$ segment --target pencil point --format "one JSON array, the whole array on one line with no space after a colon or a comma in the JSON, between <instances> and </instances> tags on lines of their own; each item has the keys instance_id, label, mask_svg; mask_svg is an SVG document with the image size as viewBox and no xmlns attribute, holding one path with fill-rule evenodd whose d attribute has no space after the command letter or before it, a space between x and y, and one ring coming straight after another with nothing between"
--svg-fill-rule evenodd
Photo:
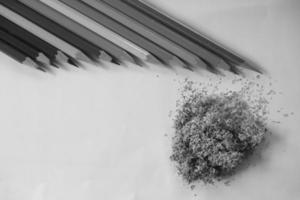
<instances>
[{"instance_id":1,"label":"pencil point","mask_svg":"<svg viewBox=\"0 0 300 200\"><path fill-rule=\"evenodd\" d=\"M52 65L51 64L50 59L42 53L39 53L37 58L35 59L38 61L39 61L44 64L48 66Z\"/></svg>"},{"instance_id":2,"label":"pencil point","mask_svg":"<svg viewBox=\"0 0 300 200\"><path fill-rule=\"evenodd\" d=\"M81 65L81 63L77 60L75 58L69 57L67 61L67 63L68 63L76 67L80 67Z\"/></svg>"},{"instance_id":3,"label":"pencil point","mask_svg":"<svg viewBox=\"0 0 300 200\"><path fill-rule=\"evenodd\" d=\"M173 66L177 66L184 67L187 65L177 57L175 56L173 56L167 63L168 65L172 67Z\"/></svg>"},{"instance_id":4,"label":"pencil point","mask_svg":"<svg viewBox=\"0 0 300 200\"><path fill-rule=\"evenodd\" d=\"M219 62L216 67L219 69L223 69L224 70L229 71L234 67L231 63L224 61L226 60L220 59Z\"/></svg>"},{"instance_id":5,"label":"pencil point","mask_svg":"<svg viewBox=\"0 0 300 200\"><path fill-rule=\"evenodd\" d=\"M44 72L49 72L50 70L49 66L48 68L49 65L47 65L37 60L35 61L37 64L36 70L37 69Z\"/></svg>"},{"instance_id":6,"label":"pencil point","mask_svg":"<svg viewBox=\"0 0 300 200\"><path fill-rule=\"evenodd\" d=\"M230 66L232 67L228 70L237 75L243 75L242 71L240 70L235 66Z\"/></svg>"},{"instance_id":7,"label":"pencil point","mask_svg":"<svg viewBox=\"0 0 300 200\"><path fill-rule=\"evenodd\" d=\"M99 59L107 62L111 62L112 61L112 57L107 53L104 51L102 50L100 51L100 55Z\"/></svg>"},{"instance_id":8,"label":"pencil point","mask_svg":"<svg viewBox=\"0 0 300 200\"><path fill-rule=\"evenodd\" d=\"M126 61L130 62L134 64L136 64L135 59L125 51L121 51L123 52L123 55L121 57L121 62L126 62Z\"/></svg>"},{"instance_id":9,"label":"pencil point","mask_svg":"<svg viewBox=\"0 0 300 200\"><path fill-rule=\"evenodd\" d=\"M218 75L224 75L219 69L215 67L208 63L207 62L206 69L207 70L212 73Z\"/></svg>"},{"instance_id":10,"label":"pencil point","mask_svg":"<svg viewBox=\"0 0 300 200\"><path fill-rule=\"evenodd\" d=\"M53 62L52 60L50 64L56 68L60 68L61 64L61 62L60 64L57 60L53 60Z\"/></svg>"},{"instance_id":11,"label":"pencil point","mask_svg":"<svg viewBox=\"0 0 300 200\"><path fill-rule=\"evenodd\" d=\"M116 58L112 58L111 63L118 65L122 65L123 64L121 60L120 62L120 60Z\"/></svg>"},{"instance_id":12,"label":"pencil point","mask_svg":"<svg viewBox=\"0 0 300 200\"><path fill-rule=\"evenodd\" d=\"M28 57L21 63L23 64L34 68L38 68L38 64L30 58Z\"/></svg>"},{"instance_id":13,"label":"pencil point","mask_svg":"<svg viewBox=\"0 0 300 200\"><path fill-rule=\"evenodd\" d=\"M163 65L163 63L161 61L151 54L149 54L146 59L146 62L148 62L152 64L159 65Z\"/></svg>"},{"instance_id":14,"label":"pencil point","mask_svg":"<svg viewBox=\"0 0 300 200\"><path fill-rule=\"evenodd\" d=\"M75 55L75 59L76 57L79 61L80 60L90 63L94 63L93 62L87 55L80 51Z\"/></svg>"},{"instance_id":15,"label":"pencil point","mask_svg":"<svg viewBox=\"0 0 300 200\"><path fill-rule=\"evenodd\" d=\"M59 51L58 50L56 56L55 54L55 58L60 64L65 63L69 62L68 61L68 56L66 56L63 52Z\"/></svg>"},{"instance_id":16,"label":"pencil point","mask_svg":"<svg viewBox=\"0 0 300 200\"><path fill-rule=\"evenodd\" d=\"M191 64L189 65L196 67L200 67L198 66L202 67L200 66L205 66L205 63L203 59L201 58L195 57L193 61L188 63Z\"/></svg>"},{"instance_id":17,"label":"pencil point","mask_svg":"<svg viewBox=\"0 0 300 200\"><path fill-rule=\"evenodd\" d=\"M197 59L197 63L195 67L199 67L204 69L209 65L207 64L208 62L201 58L200 57L198 61ZM212 66L211 64L210 66Z\"/></svg>"},{"instance_id":18,"label":"pencil point","mask_svg":"<svg viewBox=\"0 0 300 200\"><path fill-rule=\"evenodd\" d=\"M245 62L237 66L239 67L252 70L261 74L263 74L265 71L259 66L249 61L245 61Z\"/></svg>"},{"instance_id":19,"label":"pencil point","mask_svg":"<svg viewBox=\"0 0 300 200\"><path fill-rule=\"evenodd\" d=\"M205 69L214 74L219 74L220 76L221 72L221 71L216 68L218 66L214 66L209 62L204 59L202 59L203 62L205 66Z\"/></svg>"}]
</instances>

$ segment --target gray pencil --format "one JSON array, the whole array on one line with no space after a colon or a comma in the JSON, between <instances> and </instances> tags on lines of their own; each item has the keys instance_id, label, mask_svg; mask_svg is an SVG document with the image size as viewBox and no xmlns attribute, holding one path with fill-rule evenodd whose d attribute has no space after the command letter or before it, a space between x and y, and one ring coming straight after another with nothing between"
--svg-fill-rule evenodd
<instances>
[{"instance_id":1,"label":"gray pencil","mask_svg":"<svg viewBox=\"0 0 300 200\"><path fill-rule=\"evenodd\" d=\"M0 38L2 41L6 41L7 44L21 50L22 51L31 58L39 63L40 63L46 66L50 66L50 61L44 53L24 42L20 39L6 31L5 28L0 26Z\"/></svg>"},{"instance_id":2,"label":"gray pencil","mask_svg":"<svg viewBox=\"0 0 300 200\"><path fill-rule=\"evenodd\" d=\"M81 0L84 2L88 4L103 13L109 16L130 28L131 29L144 36L148 39L160 46L161 46L166 49L167 49L173 54L177 56L192 66L205 66L205 65L201 59L195 55L171 41L164 37L151 30L151 28L149 28L127 16L127 15L121 12L108 3L104 2L105 1L89 0Z\"/></svg>"},{"instance_id":3,"label":"gray pencil","mask_svg":"<svg viewBox=\"0 0 300 200\"><path fill-rule=\"evenodd\" d=\"M161 61L164 63L168 64L172 63L173 65L175 60L180 61L176 57L160 47L130 29L125 26L93 8L84 2L71 0L60 0L69 6L75 9L95 21L109 29L117 33L132 42L140 46L144 49L148 51ZM151 62L151 60L155 61L157 60L153 58L150 55L147 60ZM177 65L181 64L183 63L177 63L179 64Z\"/></svg>"},{"instance_id":4,"label":"gray pencil","mask_svg":"<svg viewBox=\"0 0 300 200\"><path fill-rule=\"evenodd\" d=\"M8 56L12 58L18 62L25 65L32 67L33 67L40 70L45 72L45 69L39 65L31 58L18 49L10 45L4 41L0 39L0 52L2 52L6 54Z\"/></svg>"},{"instance_id":5,"label":"gray pencil","mask_svg":"<svg viewBox=\"0 0 300 200\"><path fill-rule=\"evenodd\" d=\"M158 8L147 2L143 0L122 0L124 1L134 7L135 7L144 13L150 16L151 18L156 20L173 30L199 45L209 50L214 53L236 66L240 66L252 69L256 71L260 72L258 66L252 66L252 64L244 58L237 54L237 53L230 50L208 38L201 33L197 31L191 27L183 23L171 16L163 12Z\"/></svg>"},{"instance_id":6,"label":"gray pencil","mask_svg":"<svg viewBox=\"0 0 300 200\"><path fill-rule=\"evenodd\" d=\"M125 50L135 56L139 59L143 61L147 61L151 54L147 51L138 46L125 38L121 36L117 33L98 23L92 19L81 13L79 8L73 5L78 1L70 0L72 1L64 0L39 0L42 2L52 8L56 10L66 16L72 19L86 28L90 30L113 43L117 46Z\"/></svg>"},{"instance_id":7,"label":"gray pencil","mask_svg":"<svg viewBox=\"0 0 300 200\"><path fill-rule=\"evenodd\" d=\"M137 9L120 0L100 0L107 3L108 4L121 11L125 14L134 19L140 23L142 23L149 28L153 30L157 33L165 37L182 47L207 61L211 66L216 67L220 64L224 62L222 58L202 47L191 41L160 23L145 14Z\"/></svg>"},{"instance_id":8,"label":"gray pencil","mask_svg":"<svg viewBox=\"0 0 300 200\"><path fill-rule=\"evenodd\" d=\"M87 29L78 23L60 13L39 1L40 0L19 0L19 1L28 6L52 20L65 27L80 36L86 39L90 42L98 46L100 50L100 59L102 60L111 61L112 59L111 55L119 61L125 60L126 61L134 62L131 56L125 51L117 47L110 42L106 40L98 35Z\"/></svg>"},{"instance_id":9,"label":"gray pencil","mask_svg":"<svg viewBox=\"0 0 300 200\"><path fill-rule=\"evenodd\" d=\"M60 49L68 55L74 58L81 60L87 61L89 62L90 60L82 51L71 45L63 40L62 40L54 35L43 29L38 26L20 15L1 5L0 6L0 15L1 15L6 18L12 22L16 24L40 38L52 44L58 48L59 49Z\"/></svg>"}]
</instances>

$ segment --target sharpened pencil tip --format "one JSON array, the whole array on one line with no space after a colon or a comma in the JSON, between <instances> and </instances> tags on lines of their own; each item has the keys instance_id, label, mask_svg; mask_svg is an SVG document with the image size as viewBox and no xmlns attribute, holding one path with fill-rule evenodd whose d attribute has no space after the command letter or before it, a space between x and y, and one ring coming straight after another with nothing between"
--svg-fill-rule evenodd
<instances>
[{"instance_id":1,"label":"sharpened pencil tip","mask_svg":"<svg viewBox=\"0 0 300 200\"><path fill-rule=\"evenodd\" d=\"M53 60L52 62L51 60L51 65L55 67L56 68L60 68L61 64L61 62L60 64L57 60Z\"/></svg>"},{"instance_id":2,"label":"sharpened pencil tip","mask_svg":"<svg viewBox=\"0 0 300 200\"><path fill-rule=\"evenodd\" d=\"M209 63L205 61L204 61L206 64L206 70L214 74L219 75L224 75L217 67L213 66Z\"/></svg>"},{"instance_id":3,"label":"sharpened pencil tip","mask_svg":"<svg viewBox=\"0 0 300 200\"><path fill-rule=\"evenodd\" d=\"M244 76L244 73L235 65L231 62L226 60L223 60L223 58L218 66L220 67L217 67L231 72L237 75Z\"/></svg>"},{"instance_id":4,"label":"sharpened pencil tip","mask_svg":"<svg viewBox=\"0 0 300 200\"><path fill-rule=\"evenodd\" d=\"M93 61L86 55L82 52L78 52L75 57L76 59L90 63L93 63Z\"/></svg>"},{"instance_id":5,"label":"sharpened pencil tip","mask_svg":"<svg viewBox=\"0 0 300 200\"><path fill-rule=\"evenodd\" d=\"M28 57L21 63L23 64L34 68L38 68L38 64L30 58Z\"/></svg>"},{"instance_id":6,"label":"sharpened pencil tip","mask_svg":"<svg viewBox=\"0 0 300 200\"><path fill-rule=\"evenodd\" d=\"M111 63L118 65L122 65L123 64L120 60L116 58L112 58Z\"/></svg>"},{"instance_id":7,"label":"sharpened pencil tip","mask_svg":"<svg viewBox=\"0 0 300 200\"><path fill-rule=\"evenodd\" d=\"M127 62L125 61L130 62L132 62L130 63L136 64L135 59L125 51L123 51L123 55L121 57L121 62Z\"/></svg>"},{"instance_id":8,"label":"sharpened pencil tip","mask_svg":"<svg viewBox=\"0 0 300 200\"><path fill-rule=\"evenodd\" d=\"M57 51L57 54L55 56L56 61L60 63L61 64L67 63L68 61L68 56L66 56L63 52L59 51Z\"/></svg>"},{"instance_id":9,"label":"sharpened pencil tip","mask_svg":"<svg viewBox=\"0 0 300 200\"><path fill-rule=\"evenodd\" d=\"M47 72L47 70L42 66L37 65L39 66L35 69L37 69L43 72Z\"/></svg>"},{"instance_id":10,"label":"sharpened pencil tip","mask_svg":"<svg viewBox=\"0 0 300 200\"><path fill-rule=\"evenodd\" d=\"M159 65L163 65L163 63L158 59L154 56L150 54L149 54L146 59L146 62L148 62L152 64Z\"/></svg>"},{"instance_id":11,"label":"sharpened pencil tip","mask_svg":"<svg viewBox=\"0 0 300 200\"><path fill-rule=\"evenodd\" d=\"M50 70L48 66L50 65L47 65L37 60L36 61L37 65L36 69L37 69L44 72L49 72Z\"/></svg>"},{"instance_id":12,"label":"sharpened pencil tip","mask_svg":"<svg viewBox=\"0 0 300 200\"><path fill-rule=\"evenodd\" d=\"M208 65L206 61L203 60L205 59L200 58L202 59L197 60L197 62L196 66L193 67L199 67L205 69Z\"/></svg>"},{"instance_id":13,"label":"sharpened pencil tip","mask_svg":"<svg viewBox=\"0 0 300 200\"><path fill-rule=\"evenodd\" d=\"M101 50L100 53L100 60L106 61L107 62L111 62L112 61L112 57L107 53L106 52Z\"/></svg>"},{"instance_id":14,"label":"sharpened pencil tip","mask_svg":"<svg viewBox=\"0 0 300 200\"><path fill-rule=\"evenodd\" d=\"M173 56L167 63L168 65L172 67L173 66L177 66L184 67L187 65L177 57L175 56Z\"/></svg>"},{"instance_id":15,"label":"sharpened pencil tip","mask_svg":"<svg viewBox=\"0 0 300 200\"><path fill-rule=\"evenodd\" d=\"M228 70L237 75L243 75L242 71L237 67L235 66L231 66L230 70Z\"/></svg>"},{"instance_id":16,"label":"sharpened pencil tip","mask_svg":"<svg viewBox=\"0 0 300 200\"><path fill-rule=\"evenodd\" d=\"M48 66L52 65L51 64L50 59L42 53L39 53L37 58L35 59Z\"/></svg>"},{"instance_id":17,"label":"sharpened pencil tip","mask_svg":"<svg viewBox=\"0 0 300 200\"><path fill-rule=\"evenodd\" d=\"M239 67L252 70L256 72L261 74L265 73L265 70L259 66L249 61L245 61L245 62L237 66Z\"/></svg>"},{"instance_id":18,"label":"sharpened pencil tip","mask_svg":"<svg viewBox=\"0 0 300 200\"><path fill-rule=\"evenodd\" d=\"M75 58L69 57L67 61L67 63L68 63L74 66L79 68L81 65L81 63L77 60Z\"/></svg>"},{"instance_id":19,"label":"sharpened pencil tip","mask_svg":"<svg viewBox=\"0 0 300 200\"><path fill-rule=\"evenodd\" d=\"M221 74L220 70L217 69L217 66L215 66L206 60L205 59L201 59L201 60L205 67L203 68L214 74Z\"/></svg>"}]
</instances>

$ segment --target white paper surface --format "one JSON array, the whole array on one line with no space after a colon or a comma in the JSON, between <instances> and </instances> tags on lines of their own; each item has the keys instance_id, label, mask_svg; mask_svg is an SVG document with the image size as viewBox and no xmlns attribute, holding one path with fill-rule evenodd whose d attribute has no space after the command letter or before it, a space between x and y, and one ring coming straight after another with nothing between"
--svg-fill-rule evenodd
<instances>
[{"instance_id":1,"label":"white paper surface","mask_svg":"<svg viewBox=\"0 0 300 200\"><path fill-rule=\"evenodd\" d=\"M193 73L178 69L177 72L152 66L148 68L140 68L136 66L121 67L114 65L104 67L87 65L85 70L70 67L64 70L58 70L51 74L45 74L16 63L1 52L0 60L0 199L6 200L92 200L96 199L115 200L176 200L189 199L212 200L280 200L284 199L295 200L300 196L300 176L298 172L300 160L299 154L300 148L299 126L300 103L299 54L300 50L299 29L299 1L286 0L242 1L228 0L224 1L194 0L187 1L179 0L167 1L149 0L179 18L262 65L275 82L273 86L276 91L282 91L284 95L276 95L269 107L274 113L281 108L286 112L294 112L294 116L286 117L273 116L269 117L282 123L270 126L276 136L271 145L264 153L262 162L238 175L229 186L221 185L206 187L198 187L193 191L177 176L173 164L169 162L170 150L170 142L172 122L169 116L169 111L174 109L178 94L179 80L189 77L195 80L207 81L208 72ZM231 81L232 76L228 75L225 81Z\"/></svg>"}]
</instances>

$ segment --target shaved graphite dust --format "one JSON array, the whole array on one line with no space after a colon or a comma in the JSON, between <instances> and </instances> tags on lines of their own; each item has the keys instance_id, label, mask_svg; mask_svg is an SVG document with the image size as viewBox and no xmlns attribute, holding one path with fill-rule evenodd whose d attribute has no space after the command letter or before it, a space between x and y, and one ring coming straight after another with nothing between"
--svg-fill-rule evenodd
<instances>
[{"instance_id":1,"label":"shaved graphite dust","mask_svg":"<svg viewBox=\"0 0 300 200\"><path fill-rule=\"evenodd\" d=\"M249 86L254 83L247 84L237 91L217 92L210 93L204 88L198 89L193 82L186 80L182 93L181 99L177 103L177 110L174 121L175 134L172 141L172 151L171 160L175 162L178 172L188 184L199 181L206 184L220 181L233 174L236 170L254 151L264 140L267 132L266 125L266 106L267 102L264 98L260 97L255 100L250 100Z\"/></svg>"}]
</instances>

